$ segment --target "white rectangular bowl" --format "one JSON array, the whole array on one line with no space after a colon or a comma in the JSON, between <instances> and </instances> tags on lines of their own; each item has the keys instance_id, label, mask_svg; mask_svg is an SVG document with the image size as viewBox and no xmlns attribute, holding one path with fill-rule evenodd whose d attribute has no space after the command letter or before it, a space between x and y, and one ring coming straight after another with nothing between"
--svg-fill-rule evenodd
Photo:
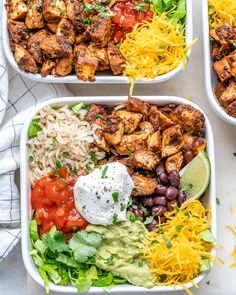
<instances>
[{"instance_id":1,"label":"white rectangular bowl","mask_svg":"<svg viewBox=\"0 0 236 295\"><path fill-rule=\"evenodd\" d=\"M209 30L208 4L208 0L203 0L202 3L202 7L203 29L203 34L204 56L204 63L205 81L205 85L208 97L209 102L214 112L222 119L228 123L234 125L236 125L236 118L233 117L228 115L226 111L221 107L219 102L214 93L214 88L217 83L218 82L217 77L212 67L213 63L211 55L211 48Z\"/></svg>"},{"instance_id":2,"label":"white rectangular bowl","mask_svg":"<svg viewBox=\"0 0 236 295\"><path fill-rule=\"evenodd\" d=\"M30 79L41 82L52 83L76 83L80 84L85 83L91 83L89 82L84 82L78 79L76 75L70 75L63 77L56 77L49 75L46 77L42 78L40 74L27 73L19 68L15 60L11 49L9 45L9 38L7 26L7 14L5 9L3 7L2 14L2 33L3 47L5 55L8 61L12 68L23 76ZM124 84L129 82L127 77L121 75L119 76L114 76L111 72L108 71L104 72L96 73L96 81L92 83L103 84L113 83L116 84ZM179 73L183 67L182 62L179 66L168 73L158 76L153 79L137 79L136 82L138 84L153 83L160 83L171 79ZM187 12L186 19L186 32L185 36L186 44L189 45L192 41L193 32L192 15L192 0L186 0L186 8ZM187 53L189 59L190 57L191 49L189 49ZM7 0L3 0L4 5Z\"/></svg>"},{"instance_id":3,"label":"white rectangular bowl","mask_svg":"<svg viewBox=\"0 0 236 295\"><path fill-rule=\"evenodd\" d=\"M21 177L21 207L22 249L23 261L28 272L36 282L43 286L43 282L35 265L30 254L31 246L29 228L31 216L30 195L30 186L28 174L29 169L28 162L28 152L26 144L28 140L28 129L33 117L37 114L39 110L47 105L52 105L75 104L79 102L94 103L110 106L115 106L127 100L127 97L121 96L108 96L106 97L92 97L88 98L82 97L65 98L53 99L38 105L31 114L25 123L22 131L20 147L21 147L21 163L20 167ZM215 179L215 170L214 143L212 129L209 120L201 109L193 103L183 98L171 96L164 96L160 97L156 96L142 96L140 98L153 104L164 105L168 103L183 104L188 104L200 110L205 116L207 147L207 151L211 164L211 176L209 188L203 199L205 206L210 206L212 210L212 217L211 230L215 238L217 234L216 217L216 202ZM141 287L129 285L120 285L113 288L111 293L127 293L142 294L173 291L173 287L163 286L157 286L152 289L148 289ZM77 292L76 287L66 286L58 286L50 282L49 286L50 290L65 293L76 294ZM104 292L102 288L93 287L89 290L91 294L100 294ZM197 284L203 280L207 275L207 273L201 275L193 280ZM175 290L183 290L181 286L176 286ZM186 287L191 288L193 285L187 282ZM212 255L216 254L215 250L212 250Z\"/></svg>"}]
</instances>

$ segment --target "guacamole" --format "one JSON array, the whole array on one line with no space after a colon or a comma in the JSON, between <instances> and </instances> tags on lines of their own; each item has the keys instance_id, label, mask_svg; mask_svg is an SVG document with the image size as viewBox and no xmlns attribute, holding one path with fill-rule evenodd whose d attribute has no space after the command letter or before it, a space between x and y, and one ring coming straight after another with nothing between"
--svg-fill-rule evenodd
<instances>
[{"instance_id":1,"label":"guacamole","mask_svg":"<svg viewBox=\"0 0 236 295\"><path fill-rule=\"evenodd\" d=\"M132 222L128 220L126 221L107 226L93 225L89 225L85 231L94 232L101 234L103 239L101 247L97 249L96 258L96 265L102 269L109 271L114 275L124 278L133 285L142 286L148 288L154 287L153 278L148 263L140 258L145 246L145 236L147 231L142 222L138 221Z\"/></svg>"}]
</instances>

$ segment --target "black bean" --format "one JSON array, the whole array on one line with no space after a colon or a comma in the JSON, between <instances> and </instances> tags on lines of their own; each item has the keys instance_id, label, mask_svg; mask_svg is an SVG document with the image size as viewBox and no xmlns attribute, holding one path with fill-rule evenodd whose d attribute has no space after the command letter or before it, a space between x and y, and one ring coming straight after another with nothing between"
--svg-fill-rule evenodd
<instances>
[{"instance_id":1,"label":"black bean","mask_svg":"<svg viewBox=\"0 0 236 295\"><path fill-rule=\"evenodd\" d=\"M162 185L163 184L158 184L156 190L155 191L157 195L161 195L162 196L166 194L167 187Z\"/></svg>"},{"instance_id":2,"label":"black bean","mask_svg":"<svg viewBox=\"0 0 236 295\"><path fill-rule=\"evenodd\" d=\"M168 211L172 211L174 209L173 206L176 205L177 205L177 201L175 200L167 202L167 207Z\"/></svg>"},{"instance_id":3,"label":"black bean","mask_svg":"<svg viewBox=\"0 0 236 295\"><path fill-rule=\"evenodd\" d=\"M138 217L142 217L142 214L140 210L138 209L134 209L133 211L134 215Z\"/></svg>"},{"instance_id":4,"label":"black bean","mask_svg":"<svg viewBox=\"0 0 236 295\"><path fill-rule=\"evenodd\" d=\"M159 163L156 168L156 173L158 177L161 173L165 172L165 168L163 163Z\"/></svg>"},{"instance_id":5,"label":"black bean","mask_svg":"<svg viewBox=\"0 0 236 295\"><path fill-rule=\"evenodd\" d=\"M186 200L186 196L184 192L183 191L179 191L177 201L178 199L178 205L181 206Z\"/></svg>"},{"instance_id":6,"label":"black bean","mask_svg":"<svg viewBox=\"0 0 236 295\"><path fill-rule=\"evenodd\" d=\"M168 179L168 175L167 174L163 172L163 174L162 172L159 176L159 179L162 184L168 184L169 180Z\"/></svg>"},{"instance_id":7,"label":"black bean","mask_svg":"<svg viewBox=\"0 0 236 295\"><path fill-rule=\"evenodd\" d=\"M165 223L167 219L165 216L161 216L160 218L160 222L163 223Z\"/></svg>"},{"instance_id":8,"label":"black bean","mask_svg":"<svg viewBox=\"0 0 236 295\"><path fill-rule=\"evenodd\" d=\"M169 180L172 186L178 187L180 182L180 177L178 172L176 171L172 171L169 175Z\"/></svg>"},{"instance_id":9,"label":"black bean","mask_svg":"<svg viewBox=\"0 0 236 295\"><path fill-rule=\"evenodd\" d=\"M166 193L166 198L169 200L173 200L178 196L179 190L177 188L173 187L168 187Z\"/></svg>"},{"instance_id":10,"label":"black bean","mask_svg":"<svg viewBox=\"0 0 236 295\"><path fill-rule=\"evenodd\" d=\"M152 200L154 200L154 204L157 205L161 205L166 206L167 201L165 196L157 196Z\"/></svg>"},{"instance_id":11,"label":"black bean","mask_svg":"<svg viewBox=\"0 0 236 295\"><path fill-rule=\"evenodd\" d=\"M184 155L184 160L186 164L187 164L193 160L194 156L192 151L190 150L189 150L185 152Z\"/></svg>"},{"instance_id":12,"label":"black bean","mask_svg":"<svg viewBox=\"0 0 236 295\"><path fill-rule=\"evenodd\" d=\"M151 231L155 230L157 223L158 223L157 220L154 219L151 223L147 225L148 230Z\"/></svg>"},{"instance_id":13,"label":"black bean","mask_svg":"<svg viewBox=\"0 0 236 295\"><path fill-rule=\"evenodd\" d=\"M153 198L149 197L145 198L143 200L143 205L147 207L152 207L154 203L153 200Z\"/></svg>"},{"instance_id":14,"label":"black bean","mask_svg":"<svg viewBox=\"0 0 236 295\"><path fill-rule=\"evenodd\" d=\"M167 212L167 210L165 206L157 205L159 206L156 206L152 207L152 213L156 215L154 216L160 216Z\"/></svg>"}]
</instances>

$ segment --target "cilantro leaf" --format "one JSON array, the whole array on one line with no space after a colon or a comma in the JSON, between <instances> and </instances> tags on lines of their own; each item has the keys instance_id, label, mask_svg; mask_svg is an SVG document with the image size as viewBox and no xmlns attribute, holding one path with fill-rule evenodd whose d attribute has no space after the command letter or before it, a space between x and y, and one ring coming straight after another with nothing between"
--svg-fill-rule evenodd
<instances>
[{"instance_id":1,"label":"cilantro leaf","mask_svg":"<svg viewBox=\"0 0 236 295\"><path fill-rule=\"evenodd\" d=\"M117 192L113 192L112 195L113 201L116 203L120 202L119 201L119 193Z\"/></svg>"},{"instance_id":2,"label":"cilantro leaf","mask_svg":"<svg viewBox=\"0 0 236 295\"><path fill-rule=\"evenodd\" d=\"M113 264L113 259L115 258L111 255L109 258L107 258L105 263L109 265Z\"/></svg>"},{"instance_id":3,"label":"cilantro leaf","mask_svg":"<svg viewBox=\"0 0 236 295\"><path fill-rule=\"evenodd\" d=\"M106 165L103 170L102 173L101 178L103 179L107 178L106 174L108 169L108 166Z\"/></svg>"},{"instance_id":4,"label":"cilantro leaf","mask_svg":"<svg viewBox=\"0 0 236 295\"><path fill-rule=\"evenodd\" d=\"M95 151L90 151L89 154L91 159L94 163L96 165L98 161L97 156Z\"/></svg>"},{"instance_id":5,"label":"cilantro leaf","mask_svg":"<svg viewBox=\"0 0 236 295\"><path fill-rule=\"evenodd\" d=\"M169 240L165 234L163 234L162 237L166 244L166 246L168 249L172 247L172 244Z\"/></svg>"},{"instance_id":6,"label":"cilantro leaf","mask_svg":"<svg viewBox=\"0 0 236 295\"><path fill-rule=\"evenodd\" d=\"M48 247L53 253L58 252L67 252L69 251L69 247L67 243L66 244L66 239L65 235L61 232L56 230L56 228L57 227L53 226L48 234L44 234L43 237L43 241L44 245Z\"/></svg>"},{"instance_id":7,"label":"cilantro leaf","mask_svg":"<svg viewBox=\"0 0 236 295\"><path fill-rule=\"evenodd\" d=\"M40 120L39 119L36 119L32 120L32 121L29 127L28 134L29 138L31 138L36 137L38 132L42 130L42 129L39 125Z\"/></svg>"},{"instance_id":8,"label":"cilantro leaf","mask_svg":"<svg viewBox=\"0 0 236 295\"><path fill-rule=\"evenodd\" d=\"M148 216L144 222L144 225L148 225L149 224L154 220L154 216Z\"/></svg>"}]
</instances>

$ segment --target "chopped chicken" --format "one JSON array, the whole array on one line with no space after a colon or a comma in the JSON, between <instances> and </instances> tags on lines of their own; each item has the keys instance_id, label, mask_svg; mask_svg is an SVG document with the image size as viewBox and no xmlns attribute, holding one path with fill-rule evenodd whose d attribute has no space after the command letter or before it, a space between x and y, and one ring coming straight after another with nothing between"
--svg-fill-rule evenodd
<instances>
[{"instance_id":1,"label":"chopped chicken","mask_svg":"<svg viewBox=\"0 0 236 295\"><path fill-rule=\"evenodd\" d=\"M183 164L183 154L181 151L173 155L168 157L165 162L165 167L168 174L169 174L173 171L180 171L181 168Z\"/></svg>"},{"instance_id":2,"label":"chopped chicken","mask_svg":"<svg viewBox=\"0 0 236 295\"><path fill-rule=\"evenodd\" d=\"M129 111L141 113L145 115L146 116L148 115L149 109L150 106L148 102L140 100L139 98L132 97L128 97L128 99L126 103L125 104L127 110Z\"/></svg>"},{"instance_id":3,"label":"chopped chicken","mask_svg":"<svg viewBox=\"0 0 236 295\"><path fill-rule=\"evenodd\" d=\"M175 125L171 127L168 127L170 128L164 130L162 134L162 157L167 157L176 153L181 150L182 146L183 146L182 137L182 130L180 126L181 125Z\"/></svg>"},{"instance_id":4,"label":"chopped chicken","mask_svg":"<svg viewBox=\"0 0 236 295\"><path fill-rule=\"evenodd\" d=\"M123 109L119 109L121 110L115 110L112 112L113 116L118 117L119 117L124 121L125 127L125 133L130 134L134 132L138 126L140 122L142 119L143 115L139 113L135 113L127 111Z\"/></svg>"},{"instance_id":5,"label":"chopped chicken","mask_svg":"<svg viewBox=\"0 0 236 295\"><path fill-rule=\"evenodd\" d=\"M44 17L47 22L56 22L60 21L60 19L64 17L66 13L66 6L64 1L62 0L44 0L43 3L43 13Z\"/></svg>"},{"instance_id":6,"label":"chopped chicken","mask_svg":"<svg viewBox=\"0 0 236 295\"><path fill-rule=\"evenodd\" d=\"M186 150L192 150L195 156L202 151L205 150L206 146L206 139L202 137L194 136L193 135L188 133L184 133L183 136L183 148Z\"/></svg>"},{"instance_id":7,"label":"chopped chicken","mask_svg":"<svg viewBox=\"0 0 236 295\"><path fill-rule=\"evenodd\" d=\"M124 134L124 123L122 119L118 117L110 116L108 116L105 125L104 131L105 131L104 135L106 142L107 142L112 145L118 145L121 141L122 137Z\"/></svg>"},{"instance_id":8,"label":"chopped chicken","mask_svg":"<svg viewBox=\"0 0 236 295\"><path fill-rule=\"evenodd\" d=\"M104 107L100 106L102 105L91 104L91 105L85 117L85 120L91 123L95 123L100 126L104 126L108 115L107 116L107 112Z\"/></svg>"},{"instance_id":9,"label":"chopped chicken","mask_svg":"<svg viewBox=\"0 0 236 295\"><path fill-rule=\"evenodd\" d=\"M72 72L73 68L73 64L74 56L72 52L68 55L68 56L60 58L57 63L55 69L55 75L63 77L66 76Z\"/></svg>"},{"instance_id":10,"label":"chopped chicken","mask_svg":"<svg viewBox=\"0 0 236 295\"><path fill-rule=\"evenodd\" d=\"M226 57L225 57L220 60L215 62L213 65L213 67L217 75L221 81L222 82L224 82L230 79L231 78L230 67L229 63L228 62Z\"/></svg>"},{"instance_id":11,"label":"chopped chicken","mask_svg":"<svg viewBox=\"0 0 236 295\"><path fill-rule=\"evenodd\" d=\"M88 36L86 32L82 32L84 33L77 34L75 37L75 44L78 45L87 40L88 38Z\"/></svg>"},{"instance_id":12,"label":"chopped chicken","mask_svg":"<svg viewBox=\"0 0 236 295\"><path fill-rule=\"evenodd\" d=\"M98 18L89 26L88 27L86 31L93 42L94 42L101 47L106 47L111 37L112 29L110 17L105 18Z\"/></svg>"},{"instance_id":13,"label":"chopped chicken","mask_svg":"<svg viewBox=\"0 0 236 295\"><path fill-rule=\"evenodd\" d=\"M163 106L160 106L159 109L163 114L163 112L165 113L169 113L174 110L177 106L177 105L173 103L170 103Z\"/></svg>"},{"instance_id":14,"label":"chopped chicken","mask_svg":"<svg viewBox=\"0 0 236 295\"><path fill-rule=\"evenodd\" d=\"M157 131L148 137L147 142L148 149L155 153L156 154L161 154L161 134L159 130Z\"/></svg>"},{"instance_id":15,"label":"chopped chicken","mask_svg":"<svg viewBox=\"0 0 236 295\"><path fill-rule=\"evenodd\" d=\"M8 0L6 5L8 13L9 19L14 20L23 20L26 15L28 10L26 5L23 0ZM4 9L4 8L5 7L1 8Z\"/></svg>"},{"instance_id":16,"label":"chopped chicken","mask_svg":"<svg viewBox=\"0 0 236 295\"><path fill-rule=\"evenodd\" d=\"M216 28L217 29L212 29L210 32L211 37L215 39L216 41L222 45L224 49L228 47L236 38L236 28L227 24L222 24L222 25Z\"/></svg>"},{"instance_id":17,"label":"chopped chicken","mask_svg":"<svg viewBox=\"0 0 236 295\"><path fill-rule=\"evenodd\" d=\"M78 32L81 33L85 28L85 26L80 20L81 11L83 7L83 1L67 0L65 1L66 3L67 17L73 25Z\"/></svg>"},{"instance_id":18,"label":"chopped chicken","mask_svg":"<svg viewBox=\"0 0 236 295\"><path fill-rule=\"evenodd\" d=\"M226 89L226 88L224 84L220 82L218 82L215 87L214 92L218 100L219 100L221 96L224 92Z\"/></svg>"},{"instance_id":19,"label":"chopped chicken","mask_svg":"<svg viewBox=\"0 0 236 295\"><path fill-rule=\"evenodd\" d=\"M42 77L46 77L47 75L51 74L52 71L55 67L56 63L53 61L49 59L46 59L43 63L41 70L41 75Z\"/></svg>"},{"instance_id":20,"label":"chopped chicken","mask_svg":"<svg viewBox=\"0 0 236 295\"><path fill-rule=\"evenodd\" d=\"M230 54L226 56L226 58L230 67L229 71L232 76L236 78L236 50L234 50L234 51L230 53Z\"/></svg>"},{"instance_id":21,"label":"chopped chicken","mask_svg":"<svg viewBox=\"0 0 236 295\"><path fill-rule=\"evenodd\" d=\"M148 135L145 133L141 132L138 134L124 135L119 145L114 148L116 148L116 152L121 155L126 155L140 149L142 149L146 147L146 142Z\"/></svg>"},{"instance_id":22,"label":"chopped chicken","mask_svg":"<svg viewBox=\"0 0 236 295\"><path fill-rule=\"evenodd\" d=\"M59 22L55 22L53 23L47 23L47 26L52 33L56 34L58 23Z\"/></svg>"},{"instance_id":23,"label":"chopped chicken","mask_svg":"<svg viewBox=\"0 0 236 295\"><path fill-rule=\"evenodd\" d=\"M43 63L43 59L42 52L40 46L41 42L49 35L48 31L44 29L42 29L31 36L28 41L28 50L36 62L36 63L40 65Z\"/></svg>"},{"instance_id":24,"label":"chopped chicken","mask_svg":"<svg viewBox=\"0 0 236 295\"><path fill-rule=\"evenodd\" d=\"M95 130L95 139L97 136L97 139L95 143L98 147L102 149L106 152L110 152L110 148L108 143L107 143L105 139L103 130L99 128ZM94 125L92 124L91 124L92 126Z\"/></svg>"},{"instance_id":25,"label":"chopped chicken","mask_svg":"<svg viewBox=\"0 0 236 295\"><path fill-rule=\"evenodd\" d=\"M140 168L149 170L153 170L156 166L160 160L155 154L146 148L144 149L138 150L133 153L131 157L132 157L132 163L135 168Z\"/></svg>"},{"instance_id":26,"label":"chopped chicken","mask_svg":"<svg viewBox=\"0 0 236 295\"><path fill-rule=\"evenodd\" d=\"M173 111L169 114L170 117L174 122L175 123L180 125L184 131L193 133L204 132L205 130L205 120L204 116L201 111L198 110L189 105L181 104Z\"/></svg>"},{"instance_id":27,"label":"chopped chicken","mask_svg":"<svg viewBox=\"0 0 236 295\"><path fill-rule=\"evenodd\" d=\"M144 121L139 124L140 130L148 134L149 136L153 134L154 133L154 129L152 124L148 121Z\"/></svg>"},{"instance_id":28,"label":"chopped chicken","mask_svg":"<svg viewBox=\"0 0 236 295\"><path fill-rule=\"evenodd\" d=\"M225 108L226 108L234 101L236 101L236 82L234 81L230 81L230 82L226 89L220 97L218 98L221 105Z\"/></svg>"},{"instance_id":29,"label":"chopped chicken","mask_svg":"<svg viewBox=\"0 0 236 295\"><path fill-rule=\"evenodd\" d=\"M84 43L80 43L82 44L76 46L74 50L75 66L75 70L78 78L83 81L91 81L89 82L95 81L95 72L98 66L98 60L95 56L91 54L91 52L88 48Z\"/></svg>"},{"instance_id":30,"label":"chopped chicken","mask_svg":"<svg viewBox=\"0 0 236 295\"><path fill-rule=\"evenodd\" d=\"M155 106L151 106L149 112L149 119L152 124L153 124L155 130L163 130L175 124L174 123L174 122L162 112L158 110L159 109Z\"/></svg>"},{"instance_id":31,"label":"chopped chicken","mask_svg":"<svg viewBox=\"0 0 236 295\"><path fill-rule=\"evenodd\" d=\"M36 73L38 72L38 68L35 61L28 51L23 47L17 44L15 44L15 50L14 55L16 62L21 70L23 70L27 72Z\"/></svg>"},{"instance_id":32,"label":"chopped chicken","mask_svg":"<svg viewBox=\"0 0 236 295\"><path fill-rule=\"evenodd\" d=\"M231 116L236 117L236 100L229 105L228 106L226 109L227 113Z\"/></svg>"},{"instance_id":33,"label":"chopped chicken","mask_svg":"<svg viewBox=\"0 0 236 295\"><path fill-rule=\"evenodd\" d=\"M110 69L108 57L107 53L107 49L105 48L101 48L97 46L93 43L91 43L88 47L88 48L92 53L98 60L97 72L98 71L103 71L108 70Z\"/></svg>"},{"instance_id":34,"label":"chopped chicken","mask_svg":"<svg viewBox=\"0 0 236 295\"><path fill-rule=\"evenodd\" d=\"M157 186L157 182L155 179L143 176L143 175L136 173L135 173L131 175L132 180L133 180L135 187L132 192L132 196L136 197L139 196L144 196L151 195L154 193Z\"/></svg>"},{"instance_id":35,"label":"chopped chicken","mask_svg":"<svg viewBox=\"0 0 236 295\"><path fill-rule=\"evenodd\" d=\"M57 26L56 33L56 34L60 36L64 36L67 40L69 44L73 45L75 41L75 31L73 26L71 22L68 20L64 18L62 19L61 19Z\"/></svg>"},{"instance_id":36,"label":"chopped chicken","mask_svg":"<svg viewBox=\"0 0 236 295\"><path fill-rule=\"evenodd\" d=\"M12 20L8 20L8 29L12 39L14 42L15 43L19 44L22 42L26 41L29 37L29 31L25 24L22 22Z\"/></svg>"},{"instance_id":37,"label":"chopped chicken","mask_svg":"<svg viewBox=\"0 0 236 295\"><path fill-rule=\"evenodd\" d=\"M72 52L72 48L70 44L68 43L66 38L63 36L53 35L51 35L46 37L41 41L40 47L44 54L49 58L58 58L62 57L67 56Z\"/></svg>"},{"instance_id":38,"label":"chopped chicken","mask_svg":"<svg viewBox=\"0 0 236 295\"><path fill-rule=\"evenodd\" d=\"M27 2L28 6L28 11L26 16L25 21L26 26L30 29L40 29L44 27L45 26L43 18L42 9L41 11L42 0L30 0Z\"/></svg>"},{"instance_id":39,"label":"chopped chicken","mask_svg":"<svg viewBox=\"0 0 236 295\"><path fill-rule=\"evenodd\" d=\"M125 60L119 49L111 42L109 42L107 49L108 56L111 69L114 75L118 75L122 74L124 70Z\"/></svg>"}]
</instances>

